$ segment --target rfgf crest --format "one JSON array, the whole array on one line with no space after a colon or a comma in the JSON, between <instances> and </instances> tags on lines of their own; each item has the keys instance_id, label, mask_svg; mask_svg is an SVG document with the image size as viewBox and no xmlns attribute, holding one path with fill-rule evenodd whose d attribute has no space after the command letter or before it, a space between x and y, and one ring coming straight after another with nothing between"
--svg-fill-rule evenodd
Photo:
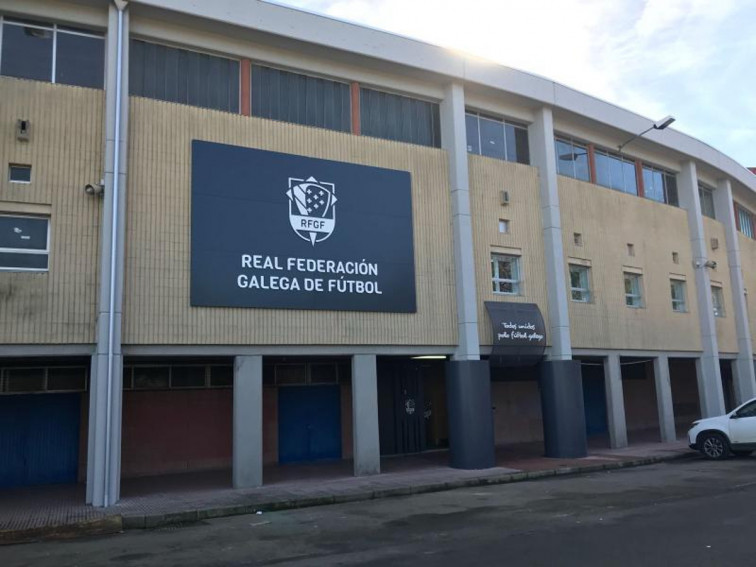
<instances>
[{"instance_id":1,"label":"rfgf crest","mask_svg":"<svg viewBox=\"0 0 756 567\"><path fill-rule=\"evenodd\" d=\"M335 206L337 201L334 184L317 181L313 176L306 179L288 178L289 189L286 193L289 199L289 219L291 227L299 237L310 242L313 246L317 243L327 239L332 233L335 227Z\"/></svg>"}]
</instances>

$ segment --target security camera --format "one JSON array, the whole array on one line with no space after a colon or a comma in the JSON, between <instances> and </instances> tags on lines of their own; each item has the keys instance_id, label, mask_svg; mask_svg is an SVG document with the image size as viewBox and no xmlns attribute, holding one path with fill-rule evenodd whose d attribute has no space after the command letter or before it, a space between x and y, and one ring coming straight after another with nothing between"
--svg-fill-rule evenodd
<instances>
[{"instance_id":1,"label":"security camera","mask_svg":"<svg viewBox=\"0 0 756 567\"><path fill-rule=\"evenodd\" d=\"M89 184L85 185L84 190L86 194L91 195L101 195L104 190L104 186L101 182L97 184Z\"/></svg>"}]
</instances>

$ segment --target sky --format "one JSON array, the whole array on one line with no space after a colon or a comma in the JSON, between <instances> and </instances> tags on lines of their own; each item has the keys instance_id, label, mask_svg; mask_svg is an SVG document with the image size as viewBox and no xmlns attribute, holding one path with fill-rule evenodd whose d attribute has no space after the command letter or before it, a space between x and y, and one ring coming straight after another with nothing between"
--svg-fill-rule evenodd
<instances>
[{"instance_id":1,"label":"sky","mask_svg":"<svg viewBox=\"0 0 756 567\"><path fill-rule=\"evenodd\" d=\"M678 119L673 127L718 149L745 166L756 166L756 0L342 0L274 0L276 4L288 5L481 56L489 60L550 79L656 120L670 114Z\"/></svg>"}]
</instances>

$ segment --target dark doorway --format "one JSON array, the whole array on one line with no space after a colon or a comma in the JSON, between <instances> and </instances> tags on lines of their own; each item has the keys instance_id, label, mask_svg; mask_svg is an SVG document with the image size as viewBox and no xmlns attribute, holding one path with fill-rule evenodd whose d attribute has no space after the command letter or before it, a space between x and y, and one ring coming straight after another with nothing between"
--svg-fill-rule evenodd
<instances>
[{"instance_id":1,"label":"dark doorway","mask_svg":"<svg viewBox=\"0 0 756 567\"><path fill-rule=\"evenodd\" d=\"M378 370L378 392L380 451L382 455L422 452L426 448L426 438L424 412L425 403L422 376L420 367L407 361L385 361L380 364Z\"/></svg>"},{"instance_id":2,"label":"dark doorway","mask_svg":"<svg viewBox=\"0 0 756 567\"><path fill-rule=\"evenodd\" d=\"M603 362L599 359L593 360L581 360L581 367L586 426L586 433L588 437L604 436L608 435L608 423Z\"/></svg>"},{"instance_id":3,"label":"dark doorway","mask_svg":"<svg viewBox=\"0 0 756 567\"><path fill-rule=\"evenodd\" d=\"M303 462L329 459L340 459L342 454L341 441L341 395L339 385L287 386L278 388L278 435L279 463Z\"/></svg>"},{"instance_id":4,"label":"dark doorway","mask_svg":"<svg viewBox=\"0 0 756 567\"><path fill-rule=\"evenodd\" d=\"M728 412L732 411L737 406L734 388L734 381L732 367L733 361L720 359L719 363L720 369L725 407L725 411Z\"/></svg>"}]
</instances>

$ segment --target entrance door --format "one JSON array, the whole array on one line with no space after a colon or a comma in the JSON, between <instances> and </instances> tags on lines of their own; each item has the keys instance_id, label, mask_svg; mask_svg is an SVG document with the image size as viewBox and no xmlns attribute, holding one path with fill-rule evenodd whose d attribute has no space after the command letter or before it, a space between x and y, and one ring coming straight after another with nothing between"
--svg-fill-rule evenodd
<instances>
[{"instance_id":1,"label":"entrance door","mask_svg":"<svg viewBox=\"0 0 756 567\"><path fill-rule=\"evenodd\" d=\"M380 452L385 455L421 452L426 449L426 440L424 411L425 405L422 375L418 366L413 364L398 362L385 364L380 367L378 380Z\"/></svg>"},{"instance_id":2,"label":"entrance door","mask_svg":"<svg viewBox=\"0 0 756 567\"><path fill-rule=\"evenodd\" d=\"M278 388L279 463L305 462L327 459L340 459L342 454L341 441L341 418L340 387L336 385L319 385L315 386L283 386Z\"/></svg>"},{"instance_id":3,"label":"entrance door","mask_svg":"<svg viewBox=\"0 0 756 567\"><path fill-rule=\"evenodd\" d=\"M64 483L73 483L77 482L80 414L80 394L44 394L0 396L0 487L4 488L30 485Z\"/></svg>"}]
</instances>

